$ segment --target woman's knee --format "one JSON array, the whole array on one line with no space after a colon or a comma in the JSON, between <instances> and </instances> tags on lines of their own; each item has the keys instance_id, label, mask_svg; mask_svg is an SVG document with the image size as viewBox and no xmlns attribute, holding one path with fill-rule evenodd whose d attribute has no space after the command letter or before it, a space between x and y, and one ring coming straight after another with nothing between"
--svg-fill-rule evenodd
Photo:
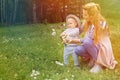
<instances>
[{"instance_id":1,"label":"woman's knee","mask_svg":"<svg viewBox=\"0 0 120 80\"><path fill-rule=\"evenodd\" d=\"M83 43L83 45L89 45L93 44L93 40L91 39L85 39Z\"/></svg>"},{"instance_id":2,"label":"woman's knee","mask_svg":"<svg viewBox=\"0 0 120 80\"><path fill-rule=\"evenodd\" d=\"M78 46L75 48L75 52L78 56L80 54L81 50L82 50L80 46Z\"/></svg>"},{"instance_id":3,"label":"woman's knee","mask_svg":"<svg viewBox=\"0 0 120 80\"><path fill-rule=\"evenodd\" d=\"M88 56L88 55L86 51L83 46L77 46L75 49L75 53L80 56Z\"/></svg>"}]
</instances>

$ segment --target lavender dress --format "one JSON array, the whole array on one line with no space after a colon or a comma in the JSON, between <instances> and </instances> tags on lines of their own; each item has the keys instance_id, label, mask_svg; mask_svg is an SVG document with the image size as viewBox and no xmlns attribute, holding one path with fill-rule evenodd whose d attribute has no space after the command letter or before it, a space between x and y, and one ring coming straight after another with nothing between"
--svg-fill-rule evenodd
<instances>
[{"instance_id":1,"label":"lavender dress","mask_svg":"<svg viewBox=\"0 0 120 80\"><path fill-rule=\"evenodd\" d=\"M90 58L90 56L93 60L97 60L97 57L99 49L99 45L95 45L93 41L94 25L92 25L90 26L89 27L86 33L84 38L80 39L81 45L82 46L77 46L75 49L75 53L80 56Z\"/></svg>"}]
</instances>

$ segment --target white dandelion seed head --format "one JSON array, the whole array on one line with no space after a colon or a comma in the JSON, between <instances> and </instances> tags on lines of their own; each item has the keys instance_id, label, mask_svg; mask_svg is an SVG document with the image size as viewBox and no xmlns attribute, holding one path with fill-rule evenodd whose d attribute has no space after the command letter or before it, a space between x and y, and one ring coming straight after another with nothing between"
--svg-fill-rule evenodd
<instances>
[{"instance_id":1,"label":"white dandelion seed head","mask_svg":"<svg viewBox=\"0 0 120 80\"><path fill-rule=\"evenodd\" d=\"M56 34L57 33L53 31L52 34L52 36L55 36Z\"/></svg>"},{"instance_id":2,"label":"white dandelion seed head","mask_svg":"<svg viewBox=\"0 0 120 80\"><path fill-rule=\"evenodd\" d=\"M68 70L67 72L69 73L71 71Z\"/></svg>"},{"instance_id":3,"label":"white dandelion seed head","mask_svg":"<svg viewBox=\"0 0 120 80\"><path fill-rule=\"evenodd\" d=\"M56 75L59 75L59 73L56 73Z\"/></svg>"},{"instance_id":4,"label":"white dandelion seed head","mask_svg":"<svg viewBox=\"0 0 120 80\"><path fill-rule=\"evenodd\" d=\"M36 73L36 75L39 75L40 74L37 70Z\"/></svg>"},{"instance_id":5,"label":"white dandelion seed head","mask_svg":"<svg viewBox=\"0 0 120 80\"><path fill-rule=\"evenodd\" d=\"M60 43L56 43L59 45L60 47Z\"/></svg>"},{"instance_id":6,"label":"white dandelion seed head","mask_svg":"<svg viewBox=\"0 0 120 80\"><path fill-rule=\"evenodd\" d=\"M35 77L39 75L41 73L35 70L32 70L32 72L30 76L33 77Z\"/></svg>"},{"instance_id":7,"label":"white dandelion seed head","mask_svg":"<svg viewBox=\"0 0 120 80\"><path fill-rule=\"evenodd\" d=\"M23 38L18 38L20 40Z\"/></svg>"},{"instance_id":8,"label":"white dandelion seed head","mask_svg":"<svg viewBox=\"0 0 120 80\"><path fill-rule=\"evenodd\" d=\"M32 74L29 76L33 77L35 75Z\"/></svg>"},{"instance_id":9,"label":"white dandelion seed head","mask_svg":"<svg viewBox=\"0 0 120 80\"><path fill-rule=\"evenodd\" d=\"M63 79L66 80L68 80L68 78Z\"/></svg>"},{"instance_id":10,"label":"white dandelion seed head","mask_svg":"<svg viewBox=\"0 0 120 80\"><path fill-rule=\"evenodd\" d=\"M55 29L52 29L53 32L55 32Z\"/></svg>"},{"instance_id":11,"label":"white dandelion seed head","mask_svg":"<svg viewBox=\"0 0 120 80\"><path fill-rule=\"evenodd\" d=\"M33 70L32 69L32 73L35 73L37 71Z\"/></svg>"},{"instance_id":12,"label":"white dandelion seed head","mask_svg":"<svg viewBox=\"0 0 120 80\"><path fill-rule=\"evenodd\" d=\"M32 78L37 79L36 75L35 77Z\"/></svg>"},{"instance_id":13,"label":"white dandelion seed head","mask_svg":"<svg viewBox=\"0 0 120 80\"><path fill-rule=\"evenodd\" d=\"M34 72L34 76L37 76L36 72L35 74Z\"/></svg>"},{"instance_id":14,"label":"white dandelion seed head","mask_svg":"<svg viewBox=\"0 0 120 80\"><path fill-rule=\"evenodd\" d=\"M65 27L66 25L64 22L63 26Z\"/></svg>"},{"instance_id":15,"label":"white dandelion seed head","mask_svg":"<svg viewBox=\"0 0 120 80\"><path fill-rule=\"evenodd\" d=\"M72 77L75 77L73 74Z\"/></svg>"}]
</instances>

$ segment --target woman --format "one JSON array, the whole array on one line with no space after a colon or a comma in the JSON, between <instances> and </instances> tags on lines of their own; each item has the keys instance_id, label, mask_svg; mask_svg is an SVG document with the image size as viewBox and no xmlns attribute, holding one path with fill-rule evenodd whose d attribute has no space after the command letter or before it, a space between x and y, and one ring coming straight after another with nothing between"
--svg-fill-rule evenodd
<instances>
[{"instance_id":1,"label":"woman","mask_svg":"<svg viewBox=\"0 0 120 80\"><path fill-rule=\"evenodd\" d=\"M102 68L103 67L109 68L110 69L114 69L116 64L117 64L117 61L115 61L113 54L111 43L109 37L109 29L107 25L106 21L100 13L100 8L98 4L92 2L90 3L89 3L83 6L83 17L85 20L83 26L83 30L85 33L85 34L84 38L80 39L68 39L66 40L70 43L81 43L81 45L75 48L75 53L78 55L87 59L90 59L89 66L91 66L92 67L90 71L90 72L95 73L99 72Z\"/></svg>"}]
</instances>

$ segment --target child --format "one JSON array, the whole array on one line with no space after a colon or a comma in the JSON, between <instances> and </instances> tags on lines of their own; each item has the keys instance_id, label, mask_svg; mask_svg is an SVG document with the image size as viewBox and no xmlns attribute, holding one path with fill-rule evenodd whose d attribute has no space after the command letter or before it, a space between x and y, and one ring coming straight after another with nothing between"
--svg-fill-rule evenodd
<instances>
[{"instance_id":1,"label":"child","mask_svg":"<svg viewBox=\"0 0 120 80\"><path fill-rule=\"evenodd\" d=\"M71 39L78 39L79 35L80 31L79 33L80 22L79 18L76 16L71 14L67 16L66 19L67 29L63 32L62 32L60 36L64 44L64 65L68 65L69 61L68 60L69 56L72 55L74 61L74 65L79 68L79 64L78 57L74 51L74 48L77 47L77 44L68 44L69 42L67 44L66 38Z\"/></svg>"}]
</instances>

